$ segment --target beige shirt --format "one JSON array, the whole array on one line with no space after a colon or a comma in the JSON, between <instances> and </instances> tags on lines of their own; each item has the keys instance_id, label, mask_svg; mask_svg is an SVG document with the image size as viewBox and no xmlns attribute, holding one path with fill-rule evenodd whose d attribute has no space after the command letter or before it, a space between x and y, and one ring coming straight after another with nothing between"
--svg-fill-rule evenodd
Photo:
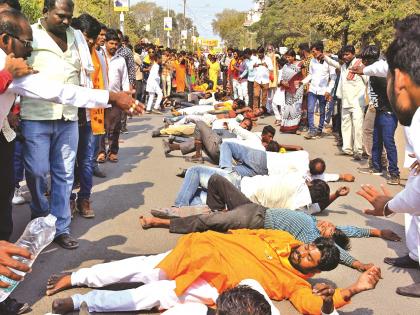
<instances>
[{"instance_id":1,"label":"beige shirt","mask_svg":"<svg viewBox=\"0 0 420 315\"><path fill-rule=\"evenodd\" d=\"M32 26L34 40L33 45L34 49L31 56L28 60L29 64L39 71L39 75L51 81L55 81L61 83L79 85L80 79L81 63L79 53L75 44L74 31L70 26L66 31L67 39L67 49L64 53L47 32L41 24L41 19ZM78 121L77 110L75 107L47 101L23 98L21 105L21 118L27 120L57 120L62 119L74 121Z\"/></svg>"}]
</instances>

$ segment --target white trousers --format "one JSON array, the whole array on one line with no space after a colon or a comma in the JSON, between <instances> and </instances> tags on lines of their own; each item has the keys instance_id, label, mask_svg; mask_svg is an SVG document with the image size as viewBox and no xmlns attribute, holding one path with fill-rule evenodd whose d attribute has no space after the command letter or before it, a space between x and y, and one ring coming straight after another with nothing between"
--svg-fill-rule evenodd
<instances>
[{"instance_id":1,"label":"white trousers","mask_svg":"<svg viewBox=\"0 0 420 315\"><path fill-rule=\"evenodd\" d=\"M164 97L167 97L171 95L172 80L171 75L169 75L163 76L162 74L161 78L163 90L163 93Z\"/></svg>"},{"instance_id":2,"label":"white trousers","mask_svg":"<svg viewBox=\"0 0 420 315\"><path fill-rule=\"evenodd\" d=\"M76 310L79 309L82 302L86 302L90 312L112 312L142 310L149 310L155 307L163 309L168 309L179 303L194 302L206 304L212 304L217 300L218 294L217 290L204 280L199 279L191 285L183 295L178 297L175 293L176 283L174 280L168 280L164 272L156 267L170 252L151 256L140 256L113 262L95 265L89 268L84 268L71 274L71 281L73 286L81 286L83 285L96 288L117 283L145 283L137 288L119 291L98 290L94 290L84 295L78 294L72 296L73 303Z\"/></svg>"},{"instance_id":3,"label":"white trousers","mask_svg":"<svg viewBox=\"0 0 420 315\"><path fill-rule=\"evenodd\" d=\"M188 107L180 109L179 112L184 115L197 115L204 114L212 110L214 110L214 106L212 105L196 105L194 106Z\"/></svg>"},{"instance_id":4,"label":"white trousers","mask_svg":"<svg viewBox=\"0 0 420 315\"><path fill-rule=\"evenodd\" d=\"M153 108L157 110L160 108L160 104L163 98L163 94L161 89L160 88L153 92L149 92L149 96L146 110L149 111L152 109L153 104L155 97L155 93L157 96L156 101L154 106Z\"/></svg>"},{"instance_id":5,"label":"white trousers","mask_svg":"<svg viewBox=\"0 0 420 315\"><path fill-rule=\"evenodd\" d=\"M268 112L273 112L274 110L273 105L273 101L277 88L278 87L273 87L275 88L269 88L268 92L267 99L266 107Z\"/></svg>"},{"instance_id":6,"label":"white trousers","mask_svg":"<svg viewBox=\"0 0 420 315\"><path fill-rule=\"evenodd\" d=\"M238 99L239 98L239 94L241 89L241 86L238 80L232 80L233 92L234 99Z\"/></svg>"},{"instance_id":7,"label":"white trousers","mask_svg":"<svg viewBox=\"0 0 420 315\"><path fill-rule=\"evenodd\" d=\"M343 145L342 150L348 154L363 154L363 126L364 116L363 109L359 106L355 106L348 108L342 108L342 123L341 127L342 131Z\"/></svg>"},{"instance_id":8,"label":"white trousers","mask_svg":"<svg viewBox=\"0 0 420 315\"><path fill-rule=\"evenodd\" d=\"M240 85L239 92L239 99L244 100L246 104L247 107L249 103L248 85L248 81L246 80L238 84Z\"/></svg>"},{"instance_id":9,"label":"white trousers","mask_svg":"<svg viewBox=\"0 0 420 315\"><path fill-rule=\"evenodd\" d=\"M419 257L420 249L420 216L413 216L409 214L405 214L405 223L406 245L409 250L409 254L410 258L420 263Z\"/></svg>"}]
</instances>

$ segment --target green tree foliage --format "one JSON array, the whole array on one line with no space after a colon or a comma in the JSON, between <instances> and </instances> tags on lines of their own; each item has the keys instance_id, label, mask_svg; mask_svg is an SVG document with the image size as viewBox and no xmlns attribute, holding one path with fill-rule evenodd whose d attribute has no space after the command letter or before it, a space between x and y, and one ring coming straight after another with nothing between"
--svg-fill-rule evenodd
<instances>
[{"instance_id":1,"label":"green tree foliage","mask_svg":"<svg viewBox=\"0 0 420 315\"><path fill-rule=\"evenodd\" d=\"M302 0L268 0L261 21L252 26L253 30L257 32L260 44L269 42L282 45L293 46L300 42L306 41L311 42L322 39L327 39L327 47L331 49L337 49L344 44L354 44L361 47L371 43L376 43L386 47L394 35L393 26L395 21L415 12L420 12L420 2L416 0Z\"/></svg>"},{"instance_id":2,"label":"green tree foliage","mask_svg":"<svg viewBox=\"0 0 420 315\"><path fill-rule=\"evenodd\" d=\"M43 1L44 0L20 0L21 8L22 6L22 11L28 19L31 24L35 23L42 15Z\"/></svg>"},{"instance_id":3,"label":"green tree foliage","mask_svg":"<svg viewBox=\"0 0 420 315\"><path fill-rule=\"evenodd\" d=\"M236 47L243 47L247 40L245 29L243 25L246 19L246 12L240 12L235 10L229 9L225 9L220 13L216 14L216 18L212 22L213 31L220 36L225 43L225 46Z\"/></svg>"}]
</instances>

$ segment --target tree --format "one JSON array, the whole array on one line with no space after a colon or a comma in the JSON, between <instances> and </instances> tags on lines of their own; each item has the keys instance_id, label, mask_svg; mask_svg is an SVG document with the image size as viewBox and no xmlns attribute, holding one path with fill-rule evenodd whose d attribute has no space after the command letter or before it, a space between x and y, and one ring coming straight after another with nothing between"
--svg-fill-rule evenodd
<instances>
[{"instance_id":1,"label":"tree","mask_svg":"<svg viewBox=\"0 0 420 315\"><path fill-rule=\"evenodd\" d=\"M246 41L245 37L240 35L245 34L245 29L243 25L246 19L246 13L230 9L225 9L220 13L216 14L216 18L212 22L213 31L220 36L225 43L225 46L238 47L243 47Z\"/></svg>"},{"instance_id":2,"label":"tree","mask_svg":"<svg viewBox=\"0 0 420 315\"><path fill-rule=\"evenodd\" d=\"M42 16L43 0L20 0L21 8L22 6L22 11L28 19L31 24L35 23Z\"/></svg>"}]
</instances>

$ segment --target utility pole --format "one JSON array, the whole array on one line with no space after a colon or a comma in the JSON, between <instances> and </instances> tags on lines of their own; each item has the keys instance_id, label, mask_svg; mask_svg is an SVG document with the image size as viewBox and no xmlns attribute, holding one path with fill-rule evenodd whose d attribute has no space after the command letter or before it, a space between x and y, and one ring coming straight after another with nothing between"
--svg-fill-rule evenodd
<instances>
[{"instance_id":1,"label":"utility pole","mask_svg":"<svg viewBox=\"0 0 420 315\"><path fill-rule=\"evenodd\" d=\"M168 29L167 34L167 46L169 49L170 45L170 32ZM170 4L170 0L168 0L167 3L167 15L169 18L170 14L170 10L169 8Z\"/></svg>"},{"instance_id":2,"label":"utility pole","mask_svg":"<svg viewBox=\"0 0 420 315\"><path fill-rule=\"evenodd\" d=\"M183 0L184 7L183 8L183 30L186 30L186 0ZM184 38L183 41L183 46L186 46L186 42ZM187 39L188 37L188 32L187 34Z\"/></svg>"}]
</instances>

